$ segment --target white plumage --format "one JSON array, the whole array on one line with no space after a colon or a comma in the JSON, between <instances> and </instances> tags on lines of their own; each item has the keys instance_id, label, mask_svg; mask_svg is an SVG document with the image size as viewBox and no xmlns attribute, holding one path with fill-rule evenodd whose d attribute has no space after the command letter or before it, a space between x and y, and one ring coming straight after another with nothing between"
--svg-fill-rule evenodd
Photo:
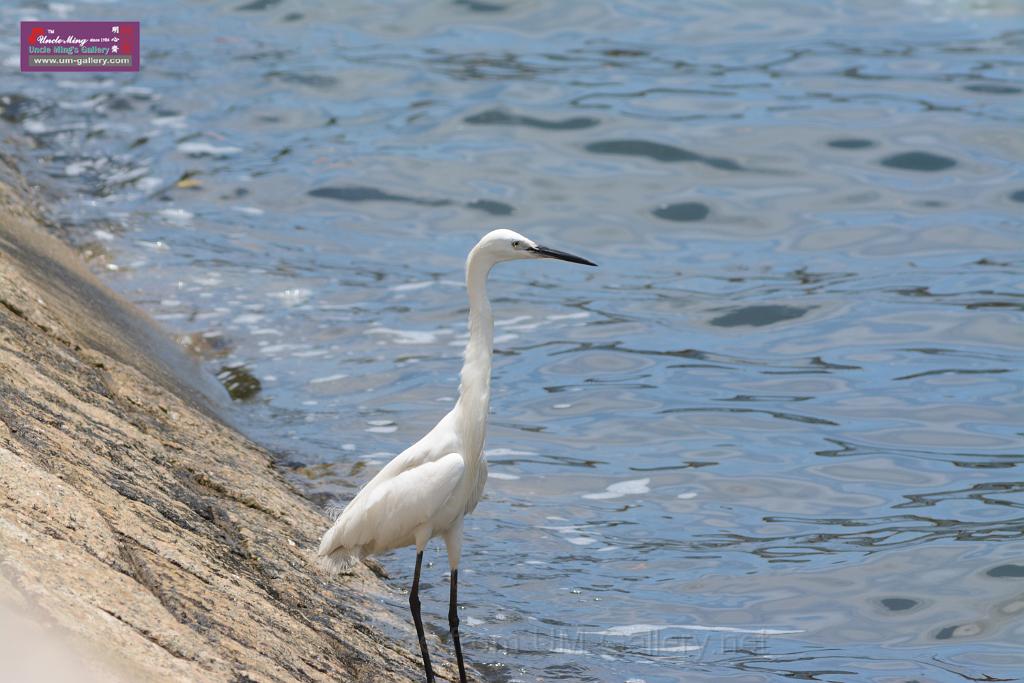
<instances>
[{"instance_id":1,"label":"white plumage","mask_svg":"<svg viewBox=\"0 0 1024 683\"><path fill-rule=\"evenodd\" d=\"M417 562L410 599L428 681L434 681L419 613L418 586L422 552L429 539L441 535L445 541L451 570L451 601L449 619L462 682L466 680L459 639L456 600L457 573L461 551L463 517L473 511L482 496L487 476L486 463L482 456L489 403L493 329L493 319L485 284L492 266L503 261L534 258L553 258L595 266L588 260L539 245L514 231L502 229L490 232L471 250L466 263L466 281L469 300L469 335L456 405L430 432L387 464L353 499L323 537L318 554L322 566L335 572L348 568L356 559L413 544L417 547Z\"/></svg>"}]
</instances>

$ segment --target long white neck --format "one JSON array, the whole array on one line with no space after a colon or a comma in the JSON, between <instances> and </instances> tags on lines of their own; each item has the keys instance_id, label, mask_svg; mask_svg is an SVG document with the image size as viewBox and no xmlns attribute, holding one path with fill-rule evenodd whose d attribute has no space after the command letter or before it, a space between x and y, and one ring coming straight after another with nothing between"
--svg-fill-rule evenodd
<instances>
[{"instance_id":1,"label":"long white neck","mask_svg":"<svg viewBox=\"0 0 1024 683\"><path fill-rule=\"evenodd\" d=\"M493 317L486 289L486 281L491 268L494 264L493 260L474 249L467 258L466 273L466 282L469 301L469 338L464 354L464 362L460 377L460 396L455 409L457 424L463 447L463 456L474 461L480 458L484 443L489 406L492 352L493 348Z\"/></svg>"}]
</instances>

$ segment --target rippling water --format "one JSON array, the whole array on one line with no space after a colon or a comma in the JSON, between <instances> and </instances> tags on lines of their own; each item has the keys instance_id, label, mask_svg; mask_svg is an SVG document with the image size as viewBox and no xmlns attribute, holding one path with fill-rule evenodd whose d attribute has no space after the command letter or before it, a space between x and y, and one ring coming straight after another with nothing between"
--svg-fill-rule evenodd
<instances>
[{"instance_id":1,"label":"rippling water","mask_svg":"<svg viewBox=\"0 0 1024 683\"><path fill-rule=\"evenodd\" d=\"M486 229L504 225L599 261L597 271L553 263L505 265L491 278L498 320L488 494L468 523L462 587L466 655L493 680L644 681L918 681L1015 680L1024 670L1024 454L1022 408L1024 220L1024 6L1014 0L753 1L556 3L465 0L390 4L286 0L162 3L150 2L3 5L1 116L33 143L20 154L41 160L73 239L111 283L186 340L236 395L240 418L324 505L341 504L391 456L427 430L454 400L466 312L460 272L465 252ZM15 19L60 16L141 19L144 65L137 77L17 74ZM446 627L446 566L440 544L431 548L426 604L432 629ZM411 578L411 549L384 558L398 586Z\"/></svg>"}]
</instances>

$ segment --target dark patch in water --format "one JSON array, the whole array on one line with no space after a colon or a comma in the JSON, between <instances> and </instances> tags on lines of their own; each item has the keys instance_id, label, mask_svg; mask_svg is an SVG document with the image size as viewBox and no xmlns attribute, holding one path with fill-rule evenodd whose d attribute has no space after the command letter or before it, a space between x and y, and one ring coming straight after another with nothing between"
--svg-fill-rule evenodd
<instances>
[{"instance_id":1,"label":"dark patch in water","mask_svg":"<svg viewBox=\"0 0 1024 683\"><path fill-rule=\"evenodd\" d=\"M415 204L426 206L444 206L452 204L447 200L428 200L389 193L372 187L354 186L328 187L314 189L307 194L316 198L323 198L349 202L380 201L386 201Z\"/></svg>"},{"instance_id":2,"label":"dark patch in water","mask_svg":"<svg viewBox=\"0 0 1024 683\"><path fill-rule=\"evenodd\" d=\"M467 204L467 208L479 210L495 216L505 216L513 213L514 207L505 203L491 200L476 200Z\"/></svg>"},{"instance_id":3,"label":"dark patch in water","mask_svg":"<svg viewBox=\"0 0 1024 683\"><path fill-rule=\"evenodd\" d=\"M627 49L608 49L603 52L604 55L611 57L616 57L637 58L646 56L650 53L641 50Z\"/></svg>"},{"instance_id":4,"label":"dark patch in water","mask_svg":"<svg viewBox=\"0 0 1024 683\"><path fill-rule=\"evenodd\" d=\"M338 85L339 81L336 77L317 74L310 74L276 71L266 73L267 79L275 79L287 83L292 83L317 88L329 88Z\"/></svg>"},{"instance_id":5,"label":"dark patch in water","mask_svg":"<svg viewBox=\"0 0 1024 683\"><path fill-rule=\"evenodd\" d=\"M957 162L953 159L931 153L915 151L890 156L883 159L880 164L889 167L915 171L932 172L940 171L955 166Z\"/></svg>"},{"instance_id":6,"label":"dark patch in water","mask_svg":"<svg viewBox=\"0 0 1024 683\"><path fill-rule=\"evenodd\" d=\"M873 147L877 144L874 141L861 138L841 138L828 141L828 146L839 149L863 149Z\"/></svg>"},{"instance_id":7,"label":"dark patch in water","mask_svg":"<svg viewBox=\"0 0 1024 683\"><path fill-rule=\"evenodd\" d=\"M993 568L986 572L988 576L996 578L1024 578L1024 565L1014 564L1005 564Z\"/></svg>"},{"instance_id":8,"label":"dark patch in water","mask_svg":"<svg viewBox=\"0 0 1024 683\"><path fill-rule=\"evenodd\" d=\"M553 121L541 119L534 117L509 113L501 110L492 109L465 118L464 122L476 125L520 125L547 130L575 130L588 128L596 126L601 122L597 119L590 117L575 117Z\"/></svg>"},{"instance_id":9,"label":"dark patch in water","mask_svg":"<svg viewBox=\"0 0 1024 683\"><path fill-rule=\"evenodd\" d=\"M655 216L666 220L680 222L686 222L699 221L705 219L708 215L710 210L708 206L702 203L696 202L685 202L662 206L652 211Z\"/></svg>"},{"instance_id":10,"label":"dark patch in water","mask_svg":"<svg viewBox=\"0 0 1024 683\"><path fill-rule=\"evenodd\" d=\"M241 365L235 366L222 366L217 376L233 400L249 400L261 391L261 383L250 371L246 366Z\"/></svg>"},{"instance_id":11,"label":"dark patch in water","mask_svg":"<svg viewBox=\"0 0 1024 683\"><path fill-rule=\"evenodd\" d=\"M988 94L1004 95L1019 94L1024 91L1019 88L1011 86L998 84L984 83L986 84L976 84L965 86L964 90L981 93Z\"/></svg>"},{"instance_id":12,"label":"dark patch in water","mask_svg":"<svg viewBox=\"0 0 1024 683\"><path fill-rule=\"evenodd\" d=\"M891 611L903 611L911 609L919 604L916 600L904 598L885 598L880 601L885 608Z\"/></svg>"},{"instance_id":13,"label":"dark patch in water","mask_svg":"<svg viewBox=\"0 0 1024 683\"><path fill-rule=\"evenodd\" d=\"M610 154L645 157L656 161L669 163L684 162L698 162L721 170L738 171L744 170L742 166L733 160L706 156L678 147L642 140L612 140L592 143L585 146L586 150L592 153L603 154Z\"/></svg>"},{"instance_id":14,"label":"dark patch in water","mask_svg":"<svg viewBox=\"0 0 1024 683\"><path fill-rule=\"evenodd\" d=\"M721 327L748 326L766 326L779 322L799 318L812 309L781 305L757 305L740 308L711 320L709 324Z\"/></svg>"},{"instance_id":15,"label":"dark patch in water","mask_svg":"<svg viewBox=\"0 0 1024 683\"><path fill-rule=\"evenodd\" d=\"M281 21L284 22L294 22L302 20L304 18L304 14L297 12L291 12L283 17Z\"/></svg>"},{"instance_id":16,"label":"dark patch in water","mask_svg":"<svg viewBox=\"0 0 1024 683\"><path fill-rule=\"evenodd\" d=\"M455 0L454 4L465 7L472 11L484 13L491 13L503 11L507 8L502 5L484 2L480 0Z\"/></svg>"},{"instance_id":17,"label":"dark patch in water","mask_svg":"<svg viewBox=\"0 0 1024 683\"><path fill-rule=\"evenodd\" d=\"M38 114L42 108L36 100L17 94L5 94L0 96L0 118L11 123L20 123L31 116Z\"/></svg>"},{"instance_id":18,"label":"dark patch in water","mask_svg":"<svg viewBox=\"0 0 1024 683\"><path fill-rule=\"evenodd\" d=\"M236 11L262 11L268 9L281 3L282 0L252 0L254 1L236 7Z\"/></svg>"},{"instance_id":19,"label":"dark patch in water","mask_svg":"<svg viewBox=\"0 0 1024 683\"><path fill-rule=\"evenodd\" d=\"M1017 202L1024 203L1024 189L1021 189L1010 194L1010 200Z\"/></svg>"},{"instance_id":20,"label":"dark patch in water","mask_svg":"<svg viewBox=\"0 0 1024 683\"><path fill-rule=\"evenodd\" d=\"M114 97L108 102L107 107L113 111L132 111L134 108L130 99L122 97Z\"/></svg>"},{"instance_id":21,"label":"dark patch in water","mask_svg":"<svg viewBox=\"0 0 1024 683\"><path fill-rule=\"evenodd\" d=\"M956 631L963 625L955 625L940 629L935 636L935 640L945 640L953 638L957 636Z\"/></svg>"}]
</instances>

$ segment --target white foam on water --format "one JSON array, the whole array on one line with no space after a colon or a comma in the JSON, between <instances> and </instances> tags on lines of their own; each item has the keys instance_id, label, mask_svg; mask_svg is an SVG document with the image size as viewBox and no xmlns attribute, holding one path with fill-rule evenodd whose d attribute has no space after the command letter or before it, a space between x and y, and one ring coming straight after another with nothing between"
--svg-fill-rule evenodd
<instances>
[{"instance_id":1,"label":"white foam on water","mask_svg":"<svg viewBox=\"0 0 1024 683\"><path fill-rule=\"evenodd\" d=\"M327 355L329 351L325 349L311 349L309 350L299 351L292 353L292 357L301 358L306 358L319 357Z\"/></svg>"},{"instance_id":2,"label":"white foam on water","mask_svg":"<svg viewBox=\"0 0 1024 683\"><path fill-rule=\"evenodd\" d=\"M145 167L140 167L112 174L106 178L107 183L111 185L116 185L140 180L145 177L149 169Z\"/></svg>"},{"instance_id":3,"label":"white foam on water","mask_svg":"<svg viewBox=\"0 0 1024 683\"><path fill-rule=\"evenodd\" d=\"M505 480L519 480L521 476L505 472L500 472L490 471L487 476L492 479Z\"/></svg>"},{"instance_id":4,"label":"white foam on water","mask_svg":"<svg viewBox=\"0 0 1024 683\"><path fill-rule=\"evenodd\" d=\"M580 536L578 537L567 537L563 539L572 544L582 546L589 545L598 542L593 538Z\"/></svg>"},{"instance_id":5,"label":"white foam on water","mask_svg":"<svg viewBox=\"0 0 1024 683\"><path fill-rule=\"evenodd\" d=\"M265 354L273 354L298 350L306 348L306 345L302 344L280 343L282 344L267 345L260 348L260 351Z\"/></svg>"},{"instance_id":6,"label":"white foam on water","mask_svg":"<svg viewBox=\"0 0 1024 683\"><path fill-rule=\"evenodd\" d=\"M512 330L518 332L527 332L540 328L544 321L537 321L539 322L523 323L509 326L505 329Z\"/></svg>"},{"instance_id":7,"label":"white foam on water","mask_svg":"<svg viewBox=\"0 0 1024 683\"><path fill-rule=\"evenodd\" d=\"M165 127L177 129L186 128L185 116L181 115L173 115L169 116L156 117L152 120L152 124L159 127Z\"/></svg>"},{"instance_id":8,"label":"white foam on water","mask_svg":"<svg viewBox=\"0 0 1024 683\"><path fill-rule=\"evenodd\" d=\"M427 344L437 342L440 336L446 332L442 331L432 331L400 330L383 327L375 327L366 331L367 334L387 335L393 337L394 342L398 344Z\"/></svg>"},{"instance_id":9,"label":"white foam on water","mask_svg":"<svg viewBox=\"0 0 1024 683\"><path fill-rule=\"evenodd\" d=\"M159 211L159 215L169 221L177 223L185 223L194 218L194 214L184 209L178 208L167 208Z\"/></svg>"},{"instance_id":10,"label":"white foam on water","mask_svg":"<svg viewBox=\"0 0 1024 683\"><path fill-rule=\"evenodd\" d=\"M642 478L644 479L627 480L614 483L608 486L605 491L597 493L582 494L582 498L595 500L619 498L628 495L641 495L649 492L650 478Z\"/></svg>"},{"instance_id":11,"label":"white foam on water","mask_svg":"<svg viewBox=\"0 0 1024 683\"><path fill-rule=\"evenodd\" d=\"M496 448L492 449L485 449L484 454L488 457L492 456L496 457L511 456L527 456L536 455L538 453L527 451L505 448Z\"/></svg>"},{"instance_id":12,"label":"white foam on water","mask_svg":"<svg viewBox=\"0 0 1024 683\"><path fill-rule=\"evenodd\" d=\"M405 283L389 287L393 291L413 291L425 288L430 286L435 283L432 281L420 281L416 282Z\"/></svg>"},{"instance_id":13,"label":"white foam on water","mask_svg":"<svg viewBox=\"0 0 1024 683\"><path fill-rule=\"evenodd\" d=\"M187 154L201 156L201 155L222 156L232 155L242 151L242 148L231 146L217 146L209 143L192 141L180 143L177 147L178 151Z\"/></svg>"},{"instance_id":14,"label":"white foam on water","mask_svg":"<svg viewBox=\"0 0 1024 683\"><path fill-rule=\"evenodd\" d=\"M542 326L546 319L539 320L529 314L494 322L496 327L503 327L508 330L517 332L532 331Z\"/></svg>"},{"instance_id":15,"label":"white foam on water","mask_svg":"<svg viewBox=\"0 0 1024 683\"><path fill-rule=\"evenodd\" d=\"M585 311L561 314L552 314L545 316L546 320L552 321L572 319L581 319L589 317L591 314Z\"/></svg>"},{"instance_id":16,"label":"white foam on water","mask_svg":"<svg viewBox=\"0 0 1024 683\"><path fill-rule=\"evenodd\" d=\"M153 176L145 176L136 181L135 187L142 191L147 193L155 190L164 184L164 182L161 178Z\"/></svg>"},{"instance_id":17,"label":"white foam on water","mask_svg":"<svg viewBox=\"0 0 1024 683\"><path fill-rule=\"evenodd\" d=\"M220 274L212 271L204 275L193 276L192 281L203 286L215 286L221 284L221 278Z\"/></svg>"},{"instance_id":18,"label":"white foam on water","mask_svg":"<svg viewBox=\"0 0 1024 683\"><path fill-rule=\"evenodd\" d=\"M365 430L366 432L377 433L381 433L385 434L390 433L397 431L397 426L384 426L370 427Z\"/></svg>"},{"instance_id":19,"label":"white foam on water","mask_svg":"<svg viewBox=\"0 0 1024 683\"><path fill-rule=\"evenodd\" d=\"M242 206L235 206L231 208L235 211L248 215L259 216L257 215L262 215L266 212L264 210L256 207Z\"/></svg>"},{"instance_id":20,"label":"white foam on water","mask_svg":"<svg viewBox=\"0 0 1024 683\"><path fill-rule=\"evenodd\" d=\"M121 94L143 97L150 97L153 93L153 89L145 86L129 85L120 87Z\"/></svg>"},{"instance_id":21,"label":"white foam on water","mask_svg":"<svg viewBox=\"0 0 1024 683\"><path fill-rule=\"evenodd\" d=\"M651 633L669 629L690 630L708 632L739 633L762 635L791 635L801 633L805 630L757 628L757 629L737 627L717 626L709 626L697 624L648 624L640 623L612 627L596 631L583 632L589 635L597 635L623 637L629 637L639 634Z\"/></svg>"},{"instance_id":22,"label":"white foam on water","mask_svg":"<svg viewBox=\"0 0 1024 683\"><path fill-rule=\"evenodd\" d=\"M507 319L495 320L494 325L496 327L503 327L518 324L532 319L532 316L528 315L523 315Z\"/></svg>"},{"instance_id":23,"label":"white foam on water","mask_svg":"<svg viewBox=\"0 0 1024 683\"><path fill-rule=\"evenodd\" d=\"M656 648L656 652L688 652L702 649L702 646L689 644L690 645L664 646L660 646Z\"/></svg>"},{"instance_id":24,"label":"white foam on water","mask_svg":"<svg viewBox=\"0 0 1024 683\"><path fill-rule=\"evenodd\" d=\"M83 101L69 102L71 101L58 101L58 108L77 111L94 109L98 105L106 99L102 95L98 95Z\"/></svg>"},{"instance_id":25,"label":"white foam on water","mask_svg":"<svg viewBox=\"0 0 1024 683\"><path fill-rule=\"evenodd\" d=\"M268 295L279 300L286 306L294 306L307 302L312 295L312 290L305 288L293 288L271 293Z\"/></svg>"}]
</instances>

